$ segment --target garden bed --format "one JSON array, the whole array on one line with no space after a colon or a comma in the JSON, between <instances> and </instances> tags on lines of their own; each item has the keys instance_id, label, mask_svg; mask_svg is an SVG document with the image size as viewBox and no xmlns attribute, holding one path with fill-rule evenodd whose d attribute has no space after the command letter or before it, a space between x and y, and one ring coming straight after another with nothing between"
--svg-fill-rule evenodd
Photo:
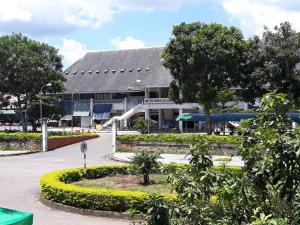
<instances>
[{"instance_id":1,"label":"garden bed","mask_svg":"<svg viewBox=\"0 0 300 225\"><path fill-rule=\"evenodd\" d=\"M142 180L140 176L131 174L127 175L118 174L115 176L109 176L101 178L95 179L83 179L73 184L83 187L102 188L114 188L132 191L138 191L149 192L159 194L169 193L173 193L171 185L167 181L168 176L163 174L151 174L150 177L151 185L143 185Z\"/></svg>"},{"instance_id":2,"label":"garden bed","mask_svg":"<svg viewBox=\"0 0 300 225\"><path fill-rule=\"evenodd\" d=\"M34 151L42 151L42 133L36 133L14 132L11 133L7 132L0 132L0 150L5 151L16 150L20 151L22 150L29 151L27 150ZM48 145L48 149L51 150L61 147L90 139L100 137L96 134L90 133L79 134L61 133L57 132L53 133L49 132Z\"/></svg>"},{"instance_id":3,"label":"garden bed","mask_svg":"<svg viewBox=\"0 0 300 225\"><path fill-rule=\"evenodd\" d=\"M143 208L145 201L149 199L151 191L147 190L135 190L123 189L115 185L107 187L104 187L103 183L94 187L90 183L105 178L122 175L130 175L131 173L128 165L122 166L118 165L116 166L110 166L88 167L86 176L83 175L83 169L81 168L62 170L49 173L41 177L40 182L42 196L46 199L54 202L70 206L86 209L120 212L124 212L134 207ZM163 193L165 201L172 201L177 198L175 194ZM242 170L240 167L228 167L231 173L236 175L240 174ZM177 169L186 167L186 165L174 165L173 168ZM165 166L166 173L171 166ZM220 169L220 167L215 167L216 171ZM89 183L86 188L87 181Z\"/></svg>"},{"instance_id":4,"label":"garden bed","mask_svg":"<svg viewBox=\"0 0 300 225\"><path fill-rule=\"evenodd\" d=\"M134 152L138 150L155 151L160 153L183 154L188 154L190 151L190 147L194 144L200 143L205 141L211 144L213 147L209 154L218 155L236 155L236 149L239 142L237 138L232 136L205 135L202 134L139 134L135 135L117 135L117 151L122 152Z\"/></svg>"}]
</instances>

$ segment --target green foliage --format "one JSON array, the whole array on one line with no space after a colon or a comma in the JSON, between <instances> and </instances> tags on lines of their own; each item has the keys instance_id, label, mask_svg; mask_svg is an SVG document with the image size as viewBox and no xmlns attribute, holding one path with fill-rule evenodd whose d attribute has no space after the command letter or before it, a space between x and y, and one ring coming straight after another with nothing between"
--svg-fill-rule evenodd
<instances>
[{"instance_id":1,"label":"green foliage","mask_svg":"<svg viewBox=\"0 0 300 225\"><path fill-rule=\"evenodd\" d=\"M131 160L131 164L133 169L134 170L139 174L143 176L143 184L146 185L150 184L150 179L149 177L150 173L154 173L158 172L159 169L161 164L158 161L159 158L161 158L159 153L155 152L138 151L138 152L135 153Z\"/></svg>"},{"instance_id":2,"label":"green foliage","mask_svg":"<svg viewBox=\"0 0 300 225\"><path fill-rule=\"evenodd\" d=\"M261 101L261 107L255 119L245 121L240 130L241 138L241 155L245 163L245 172L234 175L225 164L217 169L213 168L212 157L208 154L212 146L208 141L200 142L191 149L190 165L178 168L171 166L164 168L171 174L169 179L177 194L177 198L172 206L168 205L169 211L167 224L170 220L172 225L228 225L252 224L267 225L284 225L289 224L294 225L299 224L299 213L300 155L300 142L298 134L291 126L290 121L286 115L291 106L285 94L279 94L269 93Z\"/></svg>"},{"instance_id":3,"label":"green foliage","mask_svg":"<svg viewBox=\"0 0 300 225\"><path fill-rule=\"evenodd\" d=\"M278 200L283 201L281 204L286 204L281 213L288 213L292 211L289 208L289 202L293 200L294 198L300 183L300 142L297 134L291 127L289 118L286 115L290 107L290 103L286 98L286 94L279 94L269 93L262 100L260 109L256 120L250 120L247 124L248 127L241 127L241 133L243 140L243 144L241 147L241 155L246 162L246 169L258 183L260 189L267 195L271 195Z\"/></svg>"},{"instance_id":4,"label":"green foliage","mask_svg":"<svg viewBox=\"0 0 300 225\"><path fill-rule=\"evenodd\" d=\"M129 134L127 135L123 134L125 135L118 135L116 139L122 143L139 143L143 142L150 143L168 143L173 144L191 144L191 145L201 142L199 143L206 141L212 144L238 144L238 140L236 137L232 136L209 135L193 134L145 134L139 135L141 134L133 135Z\"/></svg>"},{"instance_id":5,"label":"green foliage","mask_svg":"<svg viewBox=\"0 0 300 225\"><path fill-rule=\"evenodd\" d=\"M81 180L84 176L82 167L76 169L67 169L53 172L43 175L40 179L41 193L44 198L59 203L80 208L123 212L130 209L135 209L139 211L145 212L149 209L146 203L150 198L150 194L145 192L135 191L129 191L120 189L92 188L81 187L71 183ZM112 166L106 166L88 167L87 170L86 179L95 179L118 174L129 174L131 169L128 165L114 165ZM175 164L171 166L163 165L162 173L169 173L172 166L172 170L184 171L189 165L181 165ZM163 197L165 204L172 205L175 200L176 202L176 195L172 194L164 194ZM233 172L233 174L242 172L242 168L233 167L229 167L228 170ZM213 167L216 171L220 171L220 167ZM155 204L149 204L155 207Z\"/></svg>"},{"instance_id":6,"label":"green foliage","mask_svg":"<svg viewBox=\"0 0 300 225\"><path fill-rule=\"evenodd\" d=\"M46 44L31 39L18 33L13 33L13 34L0 37L0 92L2 95L11 97L11 107L17 110L20 115L24 130L27 129L25 116L22 112L30 107L30 105L38 101L41 87L48 83L52 83L51 90L53 92L59 92L63 91L64 85L63 87L64 78L62 74L62 67L61 57L58 53L57 49Z\"/></svg>"},{"instance_id":7,"label":"green foliage","mask_svg":"<svg viewBox=\"0 0 300 225\"><path fill-rule=\"evenodd\" d=\"M165 200L163 196L151 195L150 195L148 200L146 201L145 206L146 204L148 218L147 219L147 225L168 225L170 224L169 217L169 210L166 204Z\"/></svg>"},{"instance_id":8,"label":"green foliage","mask_svg":"<svg viewBox=\"0 0 300 225\"><path fill-rule=\"evenodd\" d=\"M0 132L0 141L23 141L31 139L40 139L42 138L42 134L40 133L35 133L17 132L12 133L6 132Z\"/></svg>"},{"instance_id":9,"label":"green foliage","mask_svg":"<svg viewBox=\"0 0 300 225\"><path fill-rule=\"evenodd\" d=\"M82 167L77 169L70 169L52 172L45 175L40 178L41 194L47 199L59 203L80 208L123 212L131 208L137 208L142 209L145 202L149 197L148 193L136 191L127 191L119 189L93 188L80 187L71 183L83 179L83 171ZM90 167L88 168L86 178L91 179L98 178L110 175L119 174L128 174L129 170L128 166L118 166L106 166ZM164 197L170 201L174 199L174 195L166 194Z\"/></svg>"},{"instance_id":10,"label":"green foliage","mask_svg":"<svg viewBox=\"0 0 300 225\"><path fill-rule=\"evenodd\" d=\"M64 109L57 106L57 102L55 97L51 96L40 96L40 97L42 100L42 105L43 117L48 118L54 120L58 120L64 116L65 114ZM40 102L32 102L28 107L27 113L30 115L30 121L33 127L33 131L36 131L37 122L40 120Z\"/></svg>"},{"instance_id":11,"label":"green foliage","mask_svg":"<svg viewBox=\"0 0 300 225\"><path fill-rule=\"evenodd\" d=\"M220 24L208 24L197 22L188 24L184 23L174 26L171 39L167 44L162 56L164 60L163 65L169 69L174 79L171 84L170 97L177 103L188 101L197 102L203 105L207 120L208 133L211 134L210 110L218 103L218 91L227 89L234 85L233 81L239 74L241 70L242 55L247 46L241 31L234 27L226 27Z\"/></svg>"},{"instance_id":12,"label":"green foliage","mask_svg":"<svg viewBox=\"0 0 300 225\"><path fill-rule=\"evenodd\" d=\"M42 138L42 134L40 133L20 132L0 132L0 141L5 141L9 142L16 141L23 141L33 139L40 139ZM56 132L49 132L49 139L54 138L61 138L73 136L98 136L97 134L91 133L77 134L73 134L69 132L64 133Z\"/></svg>"},{"instance_id":13,"label":"green foliage","mask_svg":"<svg viewBox=\"0 0 300 225\"><path fill-rule=\"evenodd\" d=\"M244 55L245 61L243 68L244 70L239 77L240 78L239 85L241 88L241 94L246 101L252 101L253 103L255 97L260 97L268 91L274 91L277 93L286 93L289 100L295 100L299 97L300 79L300 71L296 69L296 65L300 62L300 56L299 52L300 44L300 35L294 30L288 22L284 22L275 27L273 31L266 28L261 39L256 36L249 40L249 47L247 51Z\"/></svg>"},{"instance_id":14,"label":"green foliage","mask_svg":"<svg viewBox=\"0 0 300 225\"><path fill-rule=\"evenodd\" d=\"M138 117L138 118L134 120L133 129L141 131L141 133L145 133L148 132L148 126L149 128L149 132L152 129L157 127L157 122L154 120L149 119L145 119L142 117Z\"/></svg>"},{"instance_id":15,"label":"green foliage","mask_svg":"<svg viewBox=\"0 0 300 225\"><path fill-rule=\"evenodd\" d=\"M235 95L235 91L234 91L230 89L223 89L225 90L221 90L217 95L217 100L218 106L215 108L223 110L227 108L225 105L228 102L234 102L234 104L228 108L232 108L236 106L237 102L237 96Z\"/></svg>"}]
</instances>

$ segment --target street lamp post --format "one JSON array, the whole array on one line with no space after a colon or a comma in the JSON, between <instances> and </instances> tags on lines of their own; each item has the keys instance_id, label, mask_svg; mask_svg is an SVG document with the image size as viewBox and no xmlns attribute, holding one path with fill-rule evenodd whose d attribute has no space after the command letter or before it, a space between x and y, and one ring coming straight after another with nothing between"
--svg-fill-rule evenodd
<instances>
[{"instance_id":1,"label":"street lamp post","mask_svg":"<svg viewBox=\"0 0 300 225\"><path fill-rule=\"evenodd\" d=\"M74 94L72 91L72 99L71 106L72 104L71 118L71 133L73 133L73 121L74 107Z\"/></svg>"},{"instance_id":2,"label":"street lamp post","mask_svg":"<svg viewBox=\"0 0 300 225\"><path fill-rule=\"evenodd\" d=\"M42 129L43 117L43 106L42 108L43 101L42 103L42 99L40 96L40 119L41 127L41 131L42 133ZM46 87L50 87L53 85L50 83L47 84L42 86L40 90L41 96L43 92L43 88Z\"/></svg>"}]
</instances>

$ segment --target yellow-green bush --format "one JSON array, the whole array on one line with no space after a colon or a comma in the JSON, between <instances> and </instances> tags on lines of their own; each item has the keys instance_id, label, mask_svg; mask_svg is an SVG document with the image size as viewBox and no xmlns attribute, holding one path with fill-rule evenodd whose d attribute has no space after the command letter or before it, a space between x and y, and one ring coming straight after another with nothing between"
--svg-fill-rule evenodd
<instances>
[{"instance_id":1,"label":"yellow-green bush","mask_svg":"<svg viewBox=\"0 0 300 225\"><path fill-rule=\"evenodd\" d=\"M77 168L75 169L69 169L57 171L46 174L40 178L40 183L42 196L48 200L63 204L80 208L100 210L123 212L133 207L136 208L143 207L143 203L149 198L150 193L138 191L130 191L119 189L93 188L82 187L72 184L72 182L76 182L83 178L83 168ZM129 167L127 166L113 165L115 166L106 166L88 167L86 178L89 179L94 179L116 174L129 174ZM174 194L164 194L166 201L171 201L177 198ZM241 172L242 168L235 167L231 170ZM185 165L175 165L176 168L185 168ZM230 172L232 167L227 167Z\"/></svg>"},{"instance_id":2,"label":"yellow-green bush","mask_svg":"<svg viewBox=\"0 0 300 225\"><path fill-rule=\"evenodd\" d=\"M205 135L207 134L126 134L122 135L118 135L116 139L122 143L129 143L136 144L141 142L150 143L162 143L183 144L193 144L198 143L203 141L207 141L211 143L212 144L238 144L238 140L236 137L232 136L207 135Z\"/></svg>"}]
</instances>

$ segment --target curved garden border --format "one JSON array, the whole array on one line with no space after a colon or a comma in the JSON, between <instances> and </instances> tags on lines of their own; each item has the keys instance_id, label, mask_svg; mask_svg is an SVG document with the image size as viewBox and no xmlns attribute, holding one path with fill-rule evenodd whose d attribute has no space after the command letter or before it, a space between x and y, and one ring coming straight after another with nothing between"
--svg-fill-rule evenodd
<instances>
[{"instance_id":1,"label":"curved garden border","mask_svg":"<svg viewBox=\"0 0 300 225\"><path fill-rule=\"evenodd\" d=\"M119 212L125 212L132 207L143 209L144 202L150 197L150 193L138 191L131 191L119 189L95 188L82 187L72 184L72 182L76 182L83 178L83 168L76 168L74 169L69 169L52 172L44 175L40 178L41 194L45 199L53 202L82 209L106 211ZM94 179L116 174L129 174L129 165L115 165L113 166L106 166L88 167L86 177L88 179ZM228 167L232 173L236 174L241 173L242 169L239 167ZM176 199L176 195L172 194L164 194L165 200L170 201ZM185 167L188 165L175 165L176 168ZM166 168L170 168L168 165ZM216 167L218 170L220 167Z\"/></svg>"}]
</instances>

